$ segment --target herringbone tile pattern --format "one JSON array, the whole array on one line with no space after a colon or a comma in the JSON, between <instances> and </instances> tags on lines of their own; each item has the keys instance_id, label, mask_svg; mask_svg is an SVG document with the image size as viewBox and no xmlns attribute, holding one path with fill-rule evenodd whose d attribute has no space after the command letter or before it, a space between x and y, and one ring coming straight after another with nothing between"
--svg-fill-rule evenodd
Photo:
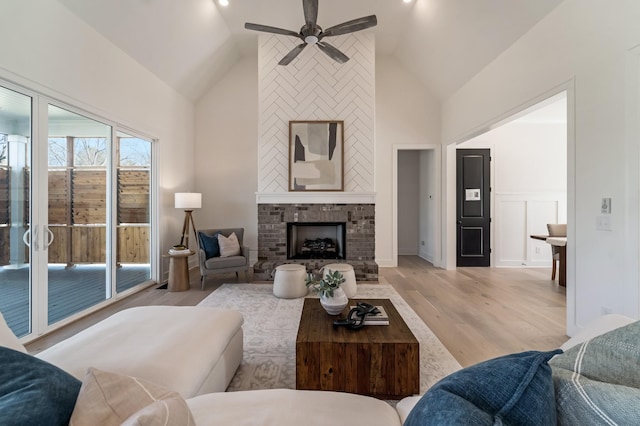
<instances>
[{"instance_id":1,"label":"herringbone tile pattern","mask_svg":"<svg viewBox=\"0 0 640 426\"><path fill-rule=\"evenodd\" d=\"M278 61L301 41L290 37L265 34L259 37L259 180L258 191L263 192L288 192L289 120L344 120L345 152L344 184L346 192L372 192L374 187L374 126L375 104L375 40L373 34L363 32L326 39L351 58L347 63L339 65L314 46L309 46L287 66L277 66Z\"/></svg>"}]
</instances>

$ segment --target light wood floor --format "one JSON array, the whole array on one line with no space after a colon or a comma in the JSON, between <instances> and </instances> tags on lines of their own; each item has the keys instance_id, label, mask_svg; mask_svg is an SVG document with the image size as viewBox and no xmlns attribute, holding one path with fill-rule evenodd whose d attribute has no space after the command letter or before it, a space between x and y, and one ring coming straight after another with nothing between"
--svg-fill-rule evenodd
<instances>
[{"instance_id":1,"label":"light wood floor","mask_svg":"<svg viewBox=\"0 0 640 426\"><path fill-rule=\"evenodd\" d=\"M549 350L557 347L567 339L565 332L565 290L550 280L550 268L459 268L453 272L435 268L429 263L415 256L400 256L398 268L380 268L380 282L391 284L432 330L463 367L500 355L527 350ZM27 345L29 352L36 353L122 309L145 305L196 305L224 282L235 282L235 274L208 280L205 292L200 290L198 271L193 269L191 276L191 290L183 292L173 293L151 287L52 333Z\"/></svg>"}]
</instances>

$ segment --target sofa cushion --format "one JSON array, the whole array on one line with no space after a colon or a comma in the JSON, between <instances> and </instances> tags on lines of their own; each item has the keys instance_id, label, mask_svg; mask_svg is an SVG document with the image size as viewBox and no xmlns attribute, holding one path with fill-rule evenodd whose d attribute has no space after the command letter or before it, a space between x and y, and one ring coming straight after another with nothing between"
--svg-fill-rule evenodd
<instances>
[{"instance_id":1,"label":"sofa cushion","mask_svg":"<svg viewBox=\"0 0 640 426\"><path fill-rule=\"evenodd\" d=\"M194 424L191 413L185 401L179 394L144 380L132 377L104 371L93 368L88 368L71 419L72 426L91 426L95 425L108 426L131 425L165 425L186 426Z\"/></svg>"},{"instance_id":2,"label":"sofa cushion","mask_svg":"<svg viewBox=\"0 0 640 426\"><path fill-rule=\"evenodd\" d=\"M9 327L1 313L0 314L0 346L5 347L19 351L25 353L27 353L26 349L20 342L13 332Z\"/></svg>"},{"instance_id":3,"label":"sofa cushion","mask_svg":"<svg viewBox=\"0 0 640 426\"><path fill-rule=\"evenodd\" d=\"M80 388L81 382L67 373L52 365L24 353L4 347L0 347L0 413L0 424L4 426L57 425L68 425Z\"/></svg>"},{"instance_id":4,"label":"sofa cushion","mask_svg":"<svg viewBox=\"0 0 640 426\"><path fill-rule=\"evenodd\" d=\"M141 378L177 392L186 398L197 395L200 391L208 374L214 369L230 342L241 329L243 318L238 311L220 308L184 306L147 306L126 309L35 355L62 368L79 379L83 379L86 371L90 367Z\"/></svg>"},{"instance_id":5,"label":"sofa cushion","mask_svg":"<svg viewBox=\"0 0 640 426\"><path fill-rule=\"evenodd\" d=\"M212 235L209 235L199 231L199 237L201 244L202 249L205 251L205 255L206 259L208 259L220 256L220 250L218 242L218 236L221 232L217 232Z\"/></svg>"},{"instance_id":6,"label":"sofa cushion","mask_svg":"<svg viewBox=\"0 0 640 426\"><path fill-rule=\"evenodd\" d=\"M386 402L370 397L340 392L311 391L284 389L270 389L206 394L186 400L198 425L269 426L375 426L379 425L390 426L401 426L397 412Z\"/></svg>"},{"instance_id":7,"label":"sofa cushion","mask_svg":"<svg viewBox=\"0 0 640 426\"><path fill-rule=\"evenodd\" d=\"M560 424L636 424L640 418L640 321L632 323L587 340L569 349L563 354L551 360L557 403L558 420Z\"/></svg>"},{"instance_id":8,"label":"sofa cushion","mask_svg":"<svg viewBox=\"0 0 640 426\"><path fill-rule=\"evenodd\" d=\"M425 394L411 411L406 419L405 426L469 424L480 425L508 424L527 425L556 425L556 416L554 392L550 368L546 362L561 350L547 352L531 351L504 356L483 362L458 371L446 377L437 383Z\"/></svg>"},{"instance_id":9,"label":"sofa cushion","mask_svg":"<svg viewBox=\"0 0 640 426\"><path fill-rule=\"evenodd\" d=\"M218 234L218 242L220 249L220 256L223 257L236 256L241 254L241 250L238 238L233 231L228 238L221 234Z\"/></svg>"}]
</instances>

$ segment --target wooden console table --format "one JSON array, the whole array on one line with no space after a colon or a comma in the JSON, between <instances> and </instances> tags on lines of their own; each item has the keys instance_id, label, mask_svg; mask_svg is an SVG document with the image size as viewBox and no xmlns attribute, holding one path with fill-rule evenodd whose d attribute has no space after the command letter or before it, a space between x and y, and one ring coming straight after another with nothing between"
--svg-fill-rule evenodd
<instances>
[{"instance_id":1,"label":"wooden console table","mask_svg":"<svg viewBox=\"0 0 640 426\"><path fill-rule=\"evenodd\" d=\"M340 316L331 316L326 313L317 298L305 299L296 341L296 389L342 391L388 399L398 399L419 393L420 378L419 343L389 299L354 299ZM333 319L345 318L350 306L361 300L376 305L382 305L388 314L390 325L365 326L355 330L344 327L333 327Z\"/></svg>"}]
</instances>

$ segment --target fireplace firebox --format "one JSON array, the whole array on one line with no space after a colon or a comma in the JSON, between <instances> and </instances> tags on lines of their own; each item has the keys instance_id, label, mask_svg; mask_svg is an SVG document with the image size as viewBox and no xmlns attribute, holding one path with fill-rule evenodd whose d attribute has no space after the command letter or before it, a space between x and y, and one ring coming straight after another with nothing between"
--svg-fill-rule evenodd
<instances>
[{"instance_id":1,"label":"fireplace firebox","mask_svg":"<svg viewBox=\"0 0 640 426\"><path fill-rule=\"evenodd\" d=\"M346 259L346 249L345 245L346 239L346 223L342 222L319 222L307 223L293 222L287 224L287 259Z\"/></svg>"}]
</instances>

